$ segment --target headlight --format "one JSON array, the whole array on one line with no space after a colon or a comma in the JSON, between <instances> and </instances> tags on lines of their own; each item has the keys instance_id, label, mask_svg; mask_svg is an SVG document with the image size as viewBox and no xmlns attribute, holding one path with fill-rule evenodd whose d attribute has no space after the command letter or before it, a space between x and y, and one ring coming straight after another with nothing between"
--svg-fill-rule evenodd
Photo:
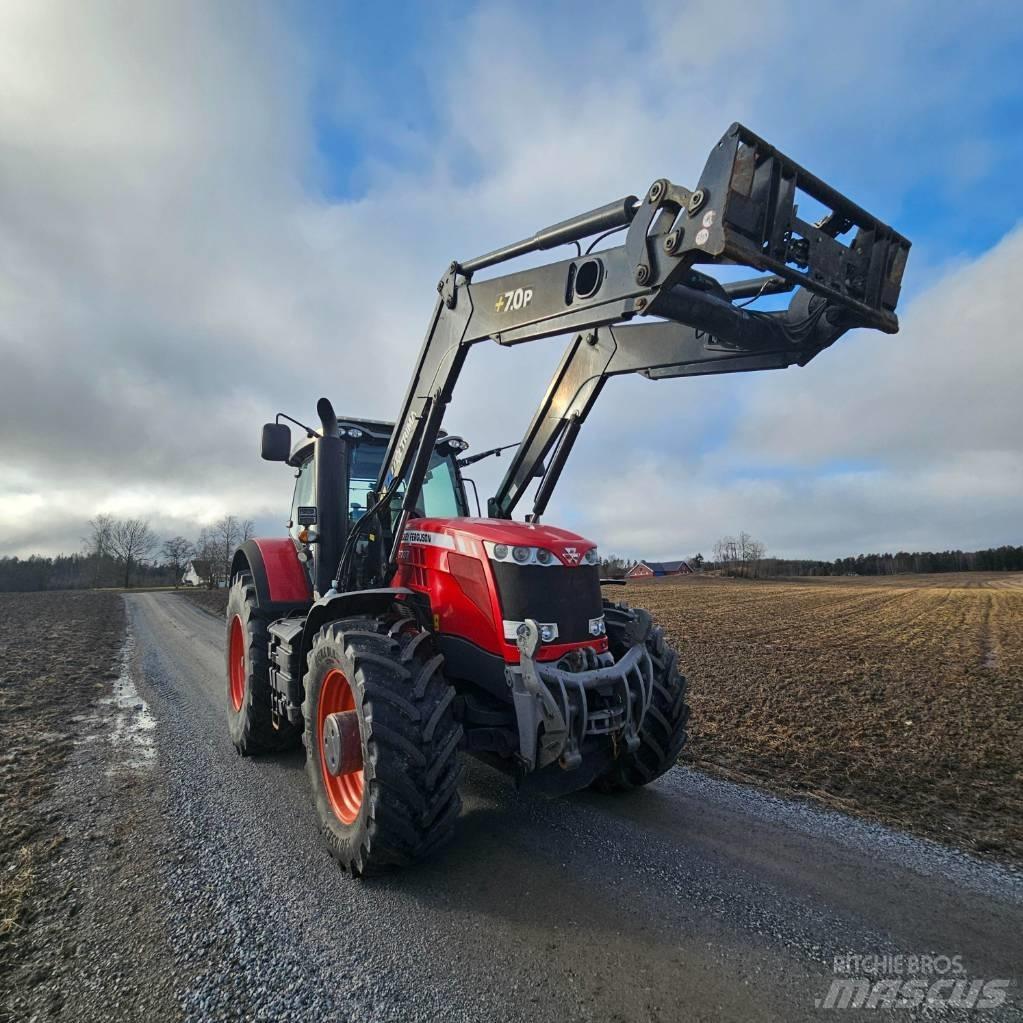
<instances>
[{"instance_id":1,"label":"headlight","mask_svg":"<svg viewBox=\"0 0 1023 1023\"><path fill-rule=\"evenodd\" d=\"M542 624L539 629L541 640L545 643L551 643L558 637L558 631L556 626L551 624Z\"/></svg>"},{"instance_id":2,"label":"headlight","mask_svg":"<svg viewBox=\"0 0 1023 1023\"><path fill-rule=\"evenodd\" d=\"M551 551L546 549L522 545L511 547L507 544L484 541L484 545L488 555L492 560L502 562L513 562L519 565L536 565L544 567L554 567L562 564Z\"/></svg>"},{"instance_id":3,"label":"headlight","mask_svg":"<svg viewBox=\"0 0 1023 1023\"><path fill-rule=\"evenodd\" d=\"M582 556L582 563L586 565L595 565L599 563L599 558L597 548L591 548Z\"/></svg>"}]
</instances>

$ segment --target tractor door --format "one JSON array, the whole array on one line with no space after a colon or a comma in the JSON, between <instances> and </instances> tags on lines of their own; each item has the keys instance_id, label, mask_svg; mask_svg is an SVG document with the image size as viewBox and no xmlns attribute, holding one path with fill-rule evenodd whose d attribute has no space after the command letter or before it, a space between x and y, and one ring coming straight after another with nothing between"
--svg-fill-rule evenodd
<instances>
[{"instance_id":1,"label":"tractor door","mask_svg":"<svg viewBox=\"0 0 1023 1023\"><path fill-rule=\"evenodd\" d=\"M315 497L315 475L311 450L309 456L301 464L297 472L288 530L293 540L302 543L299 533L310 524L309 515L315 515L316 504ZM299 509L306 509L302 513Z\"/></svg>"}]
</instances>

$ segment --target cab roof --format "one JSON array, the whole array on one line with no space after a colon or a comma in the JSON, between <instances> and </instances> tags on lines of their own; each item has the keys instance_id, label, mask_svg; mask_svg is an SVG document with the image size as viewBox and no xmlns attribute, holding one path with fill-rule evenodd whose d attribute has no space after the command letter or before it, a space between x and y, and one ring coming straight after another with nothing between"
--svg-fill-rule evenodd
<instances>
[{"instance_id":1,"label":"cab roof","mask_svg":"<svg viewBox=\"0 0 1023 1023\"><path fill-rule=\"evenodd\" d=\"M394 428L394 423L383 421L338 415L338 436L345 436L348 429L359 429L372 441L383 443L389 441ZM312 438L307 436L303 438L295 444L292 450L290 461L300 460L305 451L312 443ZM438 437L447 436L447 431L441 430Z\"/></svg>"}]
</instances>

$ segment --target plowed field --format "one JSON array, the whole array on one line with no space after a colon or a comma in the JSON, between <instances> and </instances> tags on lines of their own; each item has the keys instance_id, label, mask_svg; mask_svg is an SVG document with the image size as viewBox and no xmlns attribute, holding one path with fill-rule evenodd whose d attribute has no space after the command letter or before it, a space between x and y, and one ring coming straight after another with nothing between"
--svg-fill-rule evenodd
<instances>
[{"instance_id":1,"label":"plowed field","mask_svg":"<svg viewBox=\"0 0 1023 1023\"><path fill-rule=\"evenodd\" d=\"M691 679L692 729L684 759L694 765L781 791L809 793L835 805L977 851L1023 860L1023 576L975 574L782 582L694 578L646 581L608 589L608 597L651 609L680 649L684 669Z\"/></svg>"},{"instance_id":2,"label":"plowed field","mask_svg":"<svg viewBox=\"0 0 1023 1023\"><path fill-rule=\"evenodd\" d=\"M32 974L33 919L43 918L60 894L48 889L44 876L50 863L60 856L68 827L66 808L53 801L54 789L76 742L82 740L82 721L97 701L110 694L111 680L117 677L116 654L124 633L124 610L120 594L109 592L0 594L0 614L4 624L0 634L0 955L0 1019L4 1019L4 987L29 986L42 978L41 966Z\"/></svg>"}]
</instances>

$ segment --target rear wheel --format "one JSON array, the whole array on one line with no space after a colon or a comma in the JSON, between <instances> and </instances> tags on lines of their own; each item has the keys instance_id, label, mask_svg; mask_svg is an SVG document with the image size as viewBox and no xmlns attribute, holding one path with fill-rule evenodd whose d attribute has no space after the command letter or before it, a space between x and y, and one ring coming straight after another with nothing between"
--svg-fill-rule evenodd
<instances>
[{"instance_id":1,"label":"rear wheel","mask_svg":"<svg viewBox=\"0 0 1023 1023\"><path fill-rule=\"evenodd\" d=\"M675 764L687 738L689 707L686 701L687 680L678 672L676 651L666 640L661 626L651 624L646 634L645 644L653 665L653 696L639 732L640 746L634 753L621 755L605 773L595 780L594 787L605 792L622 791L647 784L662 775ZM605 606L605 618L611 651L617 660L629 650L628 633L635 629L636 620L642 615L649 620L648 612L619 604Z\"/></svg>"},{"instance_id":2,"label":"rear wheel","mask_svg":"<svg viewBox=\"0 0 1023 1023\"><path fill-rule=\"evenodd\" d=\"M347 619L325 625L315 638L309 654L303 707L308 776L321 825L332 856L354 875L365 875L414 862L436 849L452 834L461 806L457 787L461 772L458 749L463 733L453 714L454 691L440 673L441 658L433 655L429 634L411 628L390 633L377 620Z\"/></svg>"},{"instance_id":3,"label":"rear wheel","mask_svg":"<svg viewBox=\"0 0 1023 1023\"><path fill-rule=\"evenodd\" d=\"M256 588L249 572L235 575L229 595L226 614L227 626L227 714L230 737L239 752L244 756L282 750L295 746L300 735L288 721L281 721L276 728L272 720L268 663L268 622L257 606Z\"/></svg>"}]
</instances>

